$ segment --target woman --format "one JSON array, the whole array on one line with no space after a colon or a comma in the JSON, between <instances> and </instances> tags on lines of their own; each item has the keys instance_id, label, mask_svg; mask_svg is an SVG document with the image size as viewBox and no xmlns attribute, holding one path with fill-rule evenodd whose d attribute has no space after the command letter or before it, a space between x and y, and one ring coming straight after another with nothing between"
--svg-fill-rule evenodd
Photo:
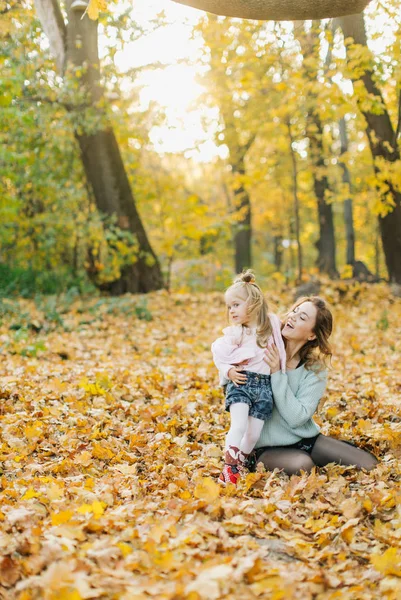
<instances>
[{"instance_id":1,"label":"woman","mask_svg":"<svg viewBox=\"0 0 401 600\"><path fill-rule=\"evenodd\" d=\"M282 334L286 346L287 364L286 374L281 373L278 350L273 346L267 349L265 359L271 370L271 379L274 401L272 417L266 421L256 446L253 465L262 462L267 470L281 469L290 475L302 471L310 471L313 466L323 466L333 462L345 465L352 465L369 470L379 462L373 455L347 442L332 438L319 433L319 428L312 418L325 391L327 376L324 359L332 356L328 340L332 331L332 315L324 300L315 296L299 299L285 318ZM252 462L248 465L252 468Z\"/></svg>"}]
</instances>

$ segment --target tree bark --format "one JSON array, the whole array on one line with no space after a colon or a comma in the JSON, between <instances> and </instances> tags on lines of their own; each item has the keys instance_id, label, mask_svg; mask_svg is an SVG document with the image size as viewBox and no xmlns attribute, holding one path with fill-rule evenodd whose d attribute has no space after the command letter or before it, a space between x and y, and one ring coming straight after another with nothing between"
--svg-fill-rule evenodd
<instances>
[{"instance_id":1,"label":"tree bark","mask_svg":"<svg viewBox=\"0 0 401 600\"><path fill-rule=\"evenodd\" d=\"M84 10L71 10L72 0L67 0L68 23L66 28L65 75L69 77L77 76L75 69L82 71L78 93L85 92L87 105L83 110L91 110L91 120L96 122L90 131L85 129L85 121L81 117L77 124L75 134L80 150L85 173L93 193L98 210L109 216L116 216L118 227L127 230L137 239L139 247L137 262L123 268L119 279L99 287L109 291L113 294L132 293L144 293L161 288L163 284L162 276L159 264L150 244L136 207L135 202L122 159L119 147L113 130L101 106L103 102L100 80L100 66L98 52L98 24L87 17L82 18ZM41 4L42 8L50 7L59 9L54 21L60 27L61 12L56 0L34 0ZM72 105L67 108L78 113L78 109Z\"/></svg>"},{"instance_id":2,"label":"tree bark","mask_svg":"<svg viewBox=\"0 0 401 600\"><path fill-rule=\"evenodd\" d=\"M57 0L34 0L35 7L40 21L42 25L43 29L49 40L51 50L55 58L58 71L63 74L65 66L66 44L66 34L67 36L66 26Z\"/></svg>"},{"instance_id":3,"label":"tree bark","mask_svg":"<svg viewBox=\"0 0 401 600\"><path fill-rule=\"evenodd\" d=\"M289 146L292 164L293 194L293 203L295 226L295 233L297 245L297 259L298 275L297 282L300 283L302 279L303 257L302 248L300 238L300 220L299 209L298 186L298 172L296 155L293 146L294 138L292 132L290 120L288 118L286 122L289 138Z\"/></svg>"},{"instance_id":4,"label":"tree bark","mask_svg":"<svg viewBox=\"0 0 401 600\"><path fill-rule=\"evenodd\" d=\"M320 272L328 275L332 278L339 277L336 265L336 246L332 205L326 202L326 193L329 189L328 177L324 174L325 163L324 165L323 128L318 112L318 99L313 91L310 91L307 97L307 119L306 134L309 139L309 152L313 170L314 191L317 201L319 229L319 238L316 244L318 252L317 265ZM297 36L300 43L304 61L304 66L308 81L312 83L317 79L317 71L312 61L304 60L312 57L318 57L319 53L319 24L314 22L309 32L301 31Z\"/></svg>"},{"instance_id":5,"label":"tree bark","mask_svg":"<svg viewBox=\"0 0 401 600\"><path fill-rule=\"evenodd\" d=\"M336 266L336 248L332 205L326 202L326 193L329 189L327 176L319 173L319 170L324 169L324 152L322 140L323 131L322 126L317 114L314 114L309 116L311 127L310 125L308 134L310 145L310 153L314 168L313 178L314 182L314 190L318 205L319 233L319 238L316 244L318 251L317 265L320 272L328 275L332 278L338 277L338 272Z\"/></svg>"},{"instance_id":6,"label":"tree bark","mask_svg":"<svg viewBox=\"0 0 401 600\"><path fill-rule=\"evenodd\" d=\"M249 195L243 184L239 184L234 190L234 196L235 210L240 213L241 217L234 225L235 268L237 274L247 268L250 268L252 264L251 247L252 236L251 219L251 204ZM245 175L244 157L242 156L232 164L233 174L241 176Z\"/></svg>"},{"instance_id":7,"label":"tree bark","mask_svg":"<svg viewBox=\"0 0 401 600\"><path fill-rule=\"evenodd\" d=\"M316 20L361 12L368 4L369 0L264 0L174 0L175 2L220 15L250 19L265 20Z\"/></svg>"},{"instance_id":8,"label":"tree bark","mask_svg":"<svg viewBox=\"0 0 401 600\"><path fill-rule=\"evenodd\" d=\"M352 198L350 197L344 200L344 219L346 234L346 264L353 265L355 261L355 234L353 216L353 205ZM339 121L339 127L341 148L340 153L340 166L342 170L342 181L347 185L349 190L351 189L351 180L349 171L345 162L341 160L341 156L348 151L348 140L345 119L341 118Z\"/></svg>"},{"instance_id":9,"label":"tree bark","mask_svg":"<svg viewBox=\"0 0 401 600\"><path fill-rule=\"evenodd\" d=\"M282 235L275 235L273 239L274 243L274 262L276 271L281 272L282 265L283 259L283 247L282 243L283 239Z\"/></svg>"},{"instance_id":10,"label":"tree bark","mask_svg":"<svg viewBox=\"0 0 401 600\"><path fill-rule=\"evenodd\" d=\"M363 82L365 88L369 95L378 98L383 109L380 114L370 112L365 108L360 98L358 98L359 107L366 120L366 131L372 156L374 161L375 173L380 174L379 158L389 163L393 163L400 160L400 153L395 141L396 135L382 95L373 78L372 70L367 70L357 78ZM390 211L384 216L378 217L385 260L390 283L401 284L401 193L397 191L391 181L385 179L385 183L388 187L385 193L381 192L383 205L386 207L390 206ZM367 41L363 14L339 19L335 22L343 30L344 38L353 37L355 43L367 47ZM350 61L349 49L347 45L347 56Z\"/></svg>"}]
</instances>

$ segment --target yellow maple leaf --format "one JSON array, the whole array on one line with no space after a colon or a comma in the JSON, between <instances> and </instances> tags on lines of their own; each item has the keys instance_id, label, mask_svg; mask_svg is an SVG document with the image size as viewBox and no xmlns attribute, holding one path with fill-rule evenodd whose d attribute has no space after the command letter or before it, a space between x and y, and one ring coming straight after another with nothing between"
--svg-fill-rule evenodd
<instances>
[{"instance_id":1,"label":"yellow maple leaf","mask_svg":"<svg viewBox=\"0 0 401 600\"><path fill-rule=\"evenodd\" d=\"M93 383L90 383L87 378L84 378L80 381L79 386L90 396L97 396L106 394L106 390L101 387L97 382Z\"/></svg>"},{"instance_id":2,"label":"yellow maple leaf","mask_svg":"<svg viewBox=\"0 0 401 600\"><path fill-rule=\"evenodd\" d=\"M92 505L84 503L77 509L77 512L81 514L86 514L92 512Z\"/></svg>"},{"instance_id":3,"label":"yellow maple leaf","mask_svg":"<svg viewBox=\"0 0 401 600\"><path fill-rule=\"evenodd\" d=\"M114 457L114 453L108 448L98 443L93 443L92 455L95 459L96 458L103 460L109 460L113 458Z\"/></svg>"},{"instance_id":4,"label":"yellow maple leaf","mask_svg":"<svg viewBox=\"0 0 401 600\"><path fill-rule=\"evenodd\" d=\"M52 525L56 526L67 522L72 518L73 514L74 513L70 510L64 510L66 511L61 511L57 513L52 513L51 518Z\"/></svg>"},{"instance_id":5,"label":"yellow maple leaf","mask_svg":"<svg viewBox=\"0 0 401 600\"><path fill-rule=\"evenodd\" d=\"M393 575L401 577L401 556L398 552L397 548L391 547L385 551L383 555L373 555L371 558L371 562L376 570L385 575Z\"/></svg>"},{"instance_id":6,"label":"yellow maple leaf","mask_svg":"<svg viewBox=\"0 0 401 600\"><path fill-rule=\"evenodd\" d=\"M209 503L213 502L219 497L220 493L220 489L219 485L215 483L211 477L203 477L196 486L194 492L194 496L199 499L203 500Z\"/></svg>"},{"instance_id":7,"label":"yellow maple leaf","mask_svg":"<svg viewBox=\"0 0 401 600\"><path fill-rule=\"evenodd\" d=\"M74 458L75 463L81 464L82 466L86 467L90 465L92 458L92 457L91 453L87 451L83 451L78 455Z\"/></svg>"},{"instance_id":8,"label":"yellow maple leaf","mask_svg":"<svg viewBox=\"0 0 401 600\"><path fill-rule=\"evenodd\" d=\"M36 498L41 496L41 493L34 490L34 488L30 487L21 498L23 500L28 500L32 498Z\"/></svg>"},{"instance_id":9,"label":"yellow maple leaf","mask_svg":"<svg viewBox=\"0 0 401 600\"><path fill-rule=\"evenodd\" d=\"M93 513L94 517L98 518L103 515L106 504L103 502L95 500L92 504L82 504L77 510L77 512L82 514Z\"/></svg>"},{"instance_id":10,"label":"yellow maple leaf","mask_svg":"<svg viewBox=\"0 0 401 600\"><path fill-rule=\"evenodd\" d=\"M63 497L64 493L63 489L56 484L53 483L49 485L49 486L46 490L46 494L47 498L51 501L59 500Z\"/></svg>"},{"instance_id":11,"label":"yellow maple leaf","mask_svg":"<svg viewBox=\"0 0 401 600\"><path fill-rule=\"evenodd\" d=\"M118 542L116 545L120 550L124 558L130 554L131 552L132 554L133 549L129 544L122 542Z\"/></svg>"},{"instance_id":12,"label":"yellow maple leaf","mask_svg":"<svg viewBox=\"0 0 401 600\"><path fill-rule=\"evenodd\" d=\"M27 426L24 431L24 433L27 439L32 439L40 437L42 435L43 425L40 421L37 421L31 425L27 425Z\"/></svg>"},{"instance_id":13,"label":"yellow maple leaf","mask_svg":"<svg viewBox=\"0 0 401 600\"><path fill-rule=\"evenodd\" d=\"M105 504L102 502L98 501L94 501L92 504L92 508L93 512L95 518L99 518L104 512L104 508Z\"/></svg>"},{"instance_id":14,"label":"yellow maple leaf","mask_svg":"<svg viewBox=\"0 0 401 600\"><path fill-rule=\"evenodd\" d=\"M266 591L268 593L269 598L274 598L274 600L281 600L288 597L288 593L284 588L284 582L280 575L272 574L272 575L253 584L249 587L253 590L252 591L256 596L260 596L267 597Z\"/></svg>"},{"instance_id":15,"label":"yellow maple leaf","mask_svg":"<svg viewBox=\"0 0 401 600\"><path fill-rule=\"evenodd\" d=\"M153 556L153 560L155 564L156 565L163 571L167 571L171 569L173 567L174 563L174 556L172 552L166 551L168 552L158 552Z\"/></svg>"}]
</instances>

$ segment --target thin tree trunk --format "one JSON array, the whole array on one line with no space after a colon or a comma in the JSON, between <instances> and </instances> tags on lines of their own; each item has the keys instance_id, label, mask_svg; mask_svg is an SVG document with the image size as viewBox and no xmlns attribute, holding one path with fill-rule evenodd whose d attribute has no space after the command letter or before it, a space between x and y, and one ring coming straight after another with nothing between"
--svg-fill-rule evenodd
<instances>
[{"instance_id":1,"label":"thin tree trunk","mask_svg":"<svg viewBox=\"0 0 401 600\"><path fill-rule=\"evenodd\" d=\"M380 278L380 227L378 222L377 225L375 229L375 274L377 279L379 280Z\"/></svg>"},{"instance_id":2,"label":"thin tree trunk","mask_svg":"<svg viewBox=\"0 0 401 600\"><path fill-rule=\"evenodd\" d=\"M350 197L344 201L344 219L346 234L346 264L353 265L355 261L355 235L353 217L353 205L352 198ZM351 190L351 180L348 168L345 162L341 160L341 156L348 151L348 142L345 119L341 118L339 121L339 127L341 148L340 153L340 165L342 169L342 181L347 185L349 190Z\"/></svg>"},{"instance_id":3,"label":"thin tree trunk","mask_svg":"<svg viewBox=\"0 0 401 600\"><path fill-rule=\"evenodd\" d=\"M250 196L241 182L234 190L234 194L235 210L241 214L240 220L236 220L234 227L235 266L236 273L240 273L245 269L251 267L252 263L251 252L251 241L252 237L251 222L251 209ZM244 159L241 157L236 164L232 165L234 175L238 175L242 177L245 173Z\"/></svg>"},{"instance_id":4,"label":"thin tree trunk","mask_svg":"<svg viewBox=\"0 0 401 600\"><path fill-rule=\"evenodd\" d=\"M303 260L303 255L300 237L300 220L299 209L298 186L298 172L296 155L293 146L294 139L293 137L290 120L287 118L287 127L289 138L289 146L292 164L293 196L293 203L295 226L295 234L297 246L297 252L298 282L301 282L302 278Z\"/></svg>"},{"instance_id":5,"label":"thin tree trunk","mask_svg":"<svg viewBox=\"0 0 401 600\"><path fill-rule=\"evenodd\" d=\"M365 108L366 104L361 97L357 96L359 107L366 120L366 130L373 159L376 174L380 174L380 164L377 158L389 163L393 163L400 160L400 151L394 142L396 134L382 95L373 78L372 70L367 70L357 78L363 83L366 90L371 97L376 97L382 108L380 114L370 112ZM385 179L385 183L388 187L385 192L381 191L383 207L388 208L387 214L378 217L385 260L390 282L401 284L401 193L396 189L391 181ZM367 47L367 41L364 21L362 13L339 19L335 22L342 28L345 38L353 37L356 44ZM347 56L350 61L349 49L347 45Z\"/></svg>"},{"instance_id":6,"label":"thin tree trunk","mask_svg":"<svg viewBox=\"0 0 401 600\"><path fill-rule=\"evenodd\" d=\"M296 260L294 251L292 243L295 233L294 226L294 220L292 217L289 221L289 244L288 248L289 254L289 259L290 271L291 277L295 279L296 265Z\"/></svg>"},{"instance_id":7,"label":"thin tree trunk","mask_svg":"<svg viewBox=\"0 0 401 600\"><path fill-rule=\"evenodd\" d=\"M323 129L318 112L318 99L313 91L308 94L307 103L307 135L309 139L309 152L313 170L314 191L317 200L319 229L319 238L316 244L318 252L317 265L320 272L328 275L332 278L339 277L336 265L336 246L332 205L326 202L326 192L330 190L327 177L324 173L324 162ZM310 82L315 82L317 75L316 67L307 59L312 57L317 58L319 53L319 23L313 22L312 27L309 32L300 31L297 38L301 46L306 74Z\"/></svg>"},{"instance_id":8,"label":"thin tree trunk","mask_svg":"<svg viewBox=\"0 0 401 600\"><path fill-rule=\"evenodd\" d=\"M322 141L323 131L319 117L316 113L312 113L308 117L307 133L310 144L310 155L314 170L313 171L314 190L318 205L319 233L319 238L316 244L318 251L317 265L320 272L328 275L332 278L338 277L338 273L336 265L336 246L332 205L326 202L326 193L329 189L329 183L326 175L320 172L325 168L324 161L324 150Z\"/></svg>"},{"instance_id":9,"label":"thin tree trunk","mask_svg":"<svg viewBox=\"0 0 401 600\"><path fill-rule=\"evenodd\" d=\"M282 235L275 235L273 239L274 241L274 262L276 271L281 272L282 265L283 259L283 248L282 243L283 239Z\"/></svg>"}]
</instances>

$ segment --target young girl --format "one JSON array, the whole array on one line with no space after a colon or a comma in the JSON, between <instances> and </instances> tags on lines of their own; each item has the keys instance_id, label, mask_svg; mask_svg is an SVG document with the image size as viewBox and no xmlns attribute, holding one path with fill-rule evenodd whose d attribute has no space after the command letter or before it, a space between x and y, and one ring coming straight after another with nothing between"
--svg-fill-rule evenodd
<instances>
[{"instance_id":1,"label":"young girl","mask_svg":"<svg viewBox=\"0 0 401 600\"><path fill-rule=\"evenodd\" d=\"M265 421L272 415L273 399L270 378L270 370L264 359L265 349L270 343L274 342L279 352L281 369L285 373L286 355L281 333L280 321L277 316L268 313L267 303L260 288L256 283L252 271L248 271L236 277L233 284L226 290L225 297L228 313L233 325L223 330L224 336L217 339L212 345L213 358L220 375L220 383L224 386L227 382L225 409L230 412L231 424L226 440L224 460L225 464L218 481L224 485L230 483L237 484L242 470L259 437Z\"/></svg>"}]
</instances>

